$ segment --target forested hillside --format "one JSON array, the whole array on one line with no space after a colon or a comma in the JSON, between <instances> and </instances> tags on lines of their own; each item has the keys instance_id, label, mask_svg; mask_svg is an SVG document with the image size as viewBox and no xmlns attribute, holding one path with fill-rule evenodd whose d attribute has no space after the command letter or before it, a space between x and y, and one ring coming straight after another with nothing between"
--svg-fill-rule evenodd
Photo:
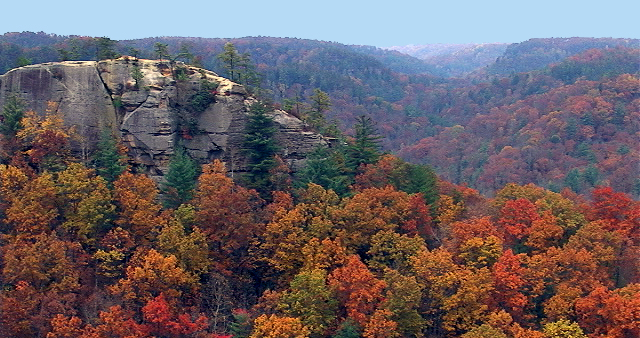
<instances>
[{"instance_id":1,"label":"forested hillside","mask_svg":"<svg viewBox=\"0 0 640 338\"><path fill-rule=\"evenodd\" d=\"M484 192L494 191L509 182L526 183L532 182L556 191L566 186L580 194L599 184L605 184L638 196L640 180L640 142L640 83L637 77L640 54L637 49L614 49L610 50L591 50L552 66L546 72L517 74L491 83L467 88L458 94L453 107L447 108L446 112L458 116L468 115L469 119L456 121L457 125L444 128L433 136L427 137L414 144L404 146L400 153L406 160L432 164L444 177L458 183L466 182Z\"/></svg>"},{"instance_id":2,"label":"forested hillside","mask_svg":"<svg viewBox=\"0 0 640 338\"><path fill-rule=\"evenodd\" d=\"M508 46L503 56L499 58L494 64L488 67L488 71L493 74L499 74L506 75L514 73L523 72L539 69L553 63L559 62L566 58L586 51L592 49L606 49L619 47L636 48L640 48L640 42L636 39L624 39L602 38L598 39L586 38L554 38L538 39L531 39L521 43L513 44Z\"/></svg>"},{"instance_id":3,"label":"forested hillside","mask_svg":"<svg viewBox=\"0 0 640 338\"><path fill-rule=\"evenodd\" d=\"M84 161L71 157L69 145L74 133L54 111L44 116L22 111L17 100L3 107L1 136L0 198L0 335L6 337L89 338L171 338L362 337L367 338L432 337L488 338L637 337L640 330L640 203L609 187L595 187L586 200L567 189L558 194L534 185L507 184L498 188L495 198L487 199L473 189L438 179L428 167L407 163L393 156L381 154L373 121L363 116L357 119L354 136L332 149L320 149L294 177L283 162L263 156L276 145L264 131L247 124L247 143L254 144L256 164L250 172L234 181L218 159L199 168L182 152L175 153L165 180L161 185L128 167L116 140L104 137L97 152ZM267 106L259 105L252 119L264 119Z\"/></svg>"},{"instance_id":4,"label":"forested hillside","mask_svg":"<svg viewBox=\"0 0 640 338\"><path fill-rule=\"evenodd\" d=\"M440 175L458 184L465 184L492 195L506 182L533 183L555 191L568 187L579 193L586 193L597 184L612 184L617 189L638 198L640 194L640 180L638 176L638 107L639 41L632 39L555 38L551 39L533 39L506 47L504 54L484 69L476 70L469 78L443 78L444 73L426 62L395 52L364 46L348 46L327 42L287 38L258 37L235 39L214 39L167 37L115 42L107 38L64 37L38 33L12 33L1 36L0 64L6 70L21 63L51 61L58 59L97 59L105 50L148 58L158 57L157 44L164 44L167 54L187 62L198 64L226 76L230 75L219 57L227 43L232 43L251 71L260 75L251 82L262 97L301 117L313 110L313 98L318 89L328 95L329 105L323 112L328 122L349 135L359 115L369 115L377 124L383 149L412 162L432 165ZM440 54L457 62L469 59L469 53L457 54ZM493 52L476 50L478 56Z\"/></svg>"},{"instance_id":5,"label":"forested hillside","mask_svg":"<svg viewBox=\"0 0 640 338\"><path fill-rule=\"evenodd\" d=\"M501 57L509 45L504 43L487 43L483 44L449 44L419 45L399 46L389 47L389 49L394 50L413 56L422 60L436 68L440 74L449 77L463 77L494 63L498 57Z\"/></svg>"},{"instance_id":6,"label":"forested hillside","mask_svg":"<svg viewBox=\"0 0 640 338\"><path fill-rule=\"evenodd\" d=\"M175 150L161 183L130 167L119 138L105 131L94 153L75 158L70 146L77 135L52 104L50 111L26 112L18 96L8 99L0 114L0 337L93 338L321 338L414 338L627 338L640 336L640 170L640 81L638 69L639 48L622 47L564 51L563 59L552 59L520 73L506 71L504 77L477 73L472 78L448 79L425 73L422 63L393 52L307 40L267 38L222 39L164 38L117 42L107 38L63 37L39 33L14 33L0 37L0 60L3 71L32 62L112 58L120 54L160 58L172 66L177 60L203 65L244 84L263 99L248 110L244 141L248 163L247 172L229 172L219 159L200 167L184 150ZM312 128L331 136L331 147L319 147L295 173L279 156L269 111L281 107L301 117ZM211 88L204 86L193 107L210 104ZM140 78L139 69L130 75L137 91ZM166 71L182 76L178 67Z\"/></svg>"}]
</instances>

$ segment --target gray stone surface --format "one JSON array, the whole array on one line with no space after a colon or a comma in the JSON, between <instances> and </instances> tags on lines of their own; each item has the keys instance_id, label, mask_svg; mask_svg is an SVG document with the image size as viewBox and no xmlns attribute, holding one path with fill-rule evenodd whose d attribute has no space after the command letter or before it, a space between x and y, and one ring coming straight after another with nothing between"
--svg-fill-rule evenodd
<instances>
[{"instance_id":1,"label":"gray stone surface","mask_svg":"<svg viewBox=\"0 0 640 338\"><path fill-rule=\"evenodd\" d=\"M75 155L89 154L94 150L98 135L103 128L111 128L128 148L132 164L145 169L153 176L160 176L167 171L168 162L178 142L184 145L190 154L201 163L207 163L216 158L224 160L229 170L242 171L246 166L243 146L245 125L250 105L255 101L247 92L244 87L214 73L179 63L172 65L165 61L136 59L124 57L116 60L92 61L75 61L32 65L11 70L0 77L0 108L9 95L16 94L26 103L27 109L44 114L51 103L63 116L67 125L74 126L81 137L73 143L73 148ZM327 142L322 136L305 130L304 124L298 119L282 111L273 111L273 116L278 129L276 138L282 151L282 157L295 169L303 163L305 155L319 145L326 146ZM202 112L193 112L189 104L192 97L200 90L203 79L218 84L215 94L215 101ZM197 123L196 132L187 132L176 124L176 117L180 114L189 114ZM143 75L137 86L132 74L134 67L138 67ZM177 82L172 74L179 67L184 74Z\"/></svg>"}]
</instances>

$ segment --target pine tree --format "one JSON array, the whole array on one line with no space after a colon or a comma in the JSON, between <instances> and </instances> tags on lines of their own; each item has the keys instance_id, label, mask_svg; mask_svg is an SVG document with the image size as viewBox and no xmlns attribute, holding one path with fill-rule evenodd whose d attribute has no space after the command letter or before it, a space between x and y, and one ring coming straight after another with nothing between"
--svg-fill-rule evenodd
<instances>
[{"instance_id":1,"label":"pine tree","mask_svg":"<svg viewBox=\"0 0 640 338\"><path fill-rule=\"evenodd\" d=\"M115 50L116 44L118 42L107 37L96 38L96 56L98 60L113 59L118 58L119 54Z\"/></svg>"},{"instance_id":2,"label":"pine tree","mask_svg":"<svg viewBox=\"0 0 640 338\"><path fill-rule=\"evenodd\" d=\"M251 320L247 311L245 310L236 310L232 312L233 320L229 326L230 332L234 338L249 338L252 329Z\"/></svg>"},{"instance_id":3,"label":"pine tree","mask_svg":"<svg viewBox=\"0 0 640 338\"><path fill-rule=\"evenodd\" d=\"M577 193L581 192L582 190L581 174L579 170L576 168L572 168L566 175L564 181L564 185L569 188L573 191Z\"/></svg>"},{"instance_id":4,"label":"pine tree","mask_svg":"<svg viewBox=\"0 0 640 338\"><path fill-rule=\"evenodd\" d=\"M306 188L309 183L314 183L319 185L326 189L332 190L342 197L349 192L349 187L353 182L353 177L348 174L345 165L345 157L342 147L339 146L333 149L318 148L308 156L304 167L296 174L296 186L300 188Z\"/></svg>"},{"instance_id":5,"label":"pine tree","mask_svg":"<svg viewBox=\"0 0 640 338\"><path fill-rule=\"evenodd\" d=\"M240 62L238 65L239 70L238 74L239 78L238 81L245 86L251 91L254 90L259 89L262 79L261 75L256 70L255 64L251 61L250 54L246 53L240 54Z\"/></svg>"},{"instance_id":6,"label":"pine tree","mask_svg":"<svg viewBox=\"0 0 640 338\"><path fill-rule=\"evenodd\" d=\"M361 115L357 120L355 127L354 125L355 133L354 140L348 147L348 165L355 173L360 165L373 163L377 161L380 155L380 147L379 142L381 137L375 134L377 133L375 123L369 116Z\"/></svg>"},{"instance_id":7,"label":"pine tree","mask_svg":"<svg viewBox=\"0 0 640 338\"><path fill-rule=\"evenodd\" d=\"M190 50L190 44L184 43L182 43L180 47L179 53L174 57L177 59L181 59L185 60L186 63L193 64L196 57L195 56Z\"/></svg>"},{"instance_id":8,"label":"pine tree","mask_svg":"<svg viewBox=\"0 0 640 338\"><path fill-rule=\"evenodd\" d=\"M174 208L185 202L190 200L193 196L193 191L195 188L199 171L199 167L195 161L189 156L183 147L176 147L174 154L169 164L169 169L165 177L166 181L163 188L165 195L165 207Z\"/></svg>"},{"instance_id":9,"label":"pine tree","mask_svg":"<svg viewBox=\"0 0 640 338\"><path fill-rule=\"evenodd\" d=\"M10 95L7 99L4 105L2 113L2 120L0 124L0 132L4 137L6 139L11 139L15 138L18 130L22 128L21 124L21 120L24 115L24 107L22 101L18 97L14 95Z\"/></svg>"},{"instance_id":10,"label":"pine tree","mask_svg":"<svg viewBox=\"0 0 640 338\"><path fill-rule=\"evenodd\" d=\"M439 194L437 184L438 179L436 174L431 166L406 163L405 165L407 173L407 184L398 184L397 188L408 193L422 193L427 204L434 206L438 198Z\"/></svg>"},{"instance_id":11,"label":"pine tree","mask_svg":"<svg viewBox=\"0 0 640 338\"><path fill-rule=\"evenodd\" d=\"M135 82L135 89L139 89L142 85L142 83L144 76L139 66L135 65L134 65L131 70L131 75Z\"/></svg>"},{"instance_id":12,"label":"pine tree","mask_svg":"<svg viewBox=\"0 0 640 338\"><path fill-rule=\"evenodd\" d=\"M321 133L323 133L327 127L327 123L324 113L328 111L331 106L331 102L328 94L316 88L313 95L308 98L311 100L311 110L305 115L305 120L312 128Z\"/></svg>"},{"instance_id":13,"label":"pine tree","mask_svg":"<svg viewBox=\"0 0 640 338\"><path fill-rule=\"evenodd\" d=\"M360 338L362 337L357 328L357 324L356 324L352 321L354 320L348 319L341 324L339 328L336 332L333 338Z\"/></svg>"},{"instance_id":14,"label":"pine tree","mask_svg":"<svg viewBox=\"0 0 640 338\"><path fill-rule=\"evenodd\" d=\"M244 145L247 149L247 153L249 162L248 167L248 172L244 178L247 186L256 190L260 193L261 197L268 199L270 194L271 188L270 172L276 165L276 161L275 156L278 149L274 136L276 129L273 123L273 119L267 115L267 108L265 104L258 102L251 105L249 118L246 125L246 133Z\"/></svg>"},{"instance_id":15,"label":"pine tree","mask_svg":"<svg viewBox=\"0 0 640 338\"><path fill-rule=\"evenodd\" d=\"M109 184L113 183L126 168L125 160L118 150L117 142L109 129L105 128L101 132L97 147L96 153L94 155L93 164L97 174L105 179Z\"/></svg>"},{"instance_id":16,"label":"pine tree","mask_svg":"<svg viewBox=\"0 0 640 338\"><path fill-rule=\"evenodd\" d=\"M2 112L0 123L0 134L2 135L1 144L2 154L1 156L3 159L10 158L19 151L19 142L16 136L19 130L23 128L21 121L24 115L24 109L22 101L16 95L10 95L5 102Z\"/></svg>"},{"instance_id":17,"label":"pine tree","mask_svg":"<svg viewBox=\"0 0 640 338\"><path fill-rule=\"evenodd\" d=\"M218 55L218 59L223 63L223 67L227 70L227 75L231 81L239 81L239 74L238 76L239 69L239 65L242 60L242 56L238 52L232 42L229 42L224 45L222 53Z\"/></svg>"},{"instance_id":18,"label":"pine tree","mask_svg":"<svg viewBox=\"0 0 640 338\"><path fill-rule=\"evenodd\" d=\"M249 90L258 88L261 81L261 75L255 70L255 66L252 62L249 54L247 53L240 54L233 43L229 42L224 45L224 51L217 56L226 72L228 77L231 81L237 82L247 87Z\"/></svg>"},{"instance_id":19,"label":"pine tree","mask_svg":"<svg viewBox=\"0 0 640 338\"><path fill-rule=\"evenodd\" d=\"M161 59L165 59L169 58L168 45L163 43L157 42L154 45L154 52L157 58L163 60Z\"/></svg>"}]
</instances>

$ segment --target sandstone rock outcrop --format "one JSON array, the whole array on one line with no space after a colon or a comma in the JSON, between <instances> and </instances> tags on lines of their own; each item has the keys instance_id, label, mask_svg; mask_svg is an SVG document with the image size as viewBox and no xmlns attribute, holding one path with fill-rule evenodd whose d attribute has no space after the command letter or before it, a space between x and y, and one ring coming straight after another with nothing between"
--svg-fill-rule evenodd
<instances>
[{"instance_id":1,"label":"sandstone rock outcrop","mask_svg":"<svg viewBox=\"0 0 640 338\"><path fill-rule=\"evenodd\" d=\"M18 95L25 103L27 109L44 113L50 101L56 103L57 110L62 113L66 124L75 126L81 137L72 145L76 154L90 154L94 148L99 134L104 128L111 128L115 134L120 136L129 150L132 163L154 176L160 176L166 172L168 163L177 142L183 145L193 157L204 164L218 157L226 162L229 170L242 171L246 165L243 146L245 126L250 106L256 100L248 95L244 87L209 71L182 64L159 60L146 60L124 57L116 60L92 61L73 61L32 65L11 70L0 77L0 107L9 95ZM273 111L272 115L278 130L276 136L284 159L295 168L299 166L305 155L317 146L326 146L327 142L321 135L306 131L302 121L282 111ZM195 99L205 97L204 102Z\"/></svg>"}]
</instances>

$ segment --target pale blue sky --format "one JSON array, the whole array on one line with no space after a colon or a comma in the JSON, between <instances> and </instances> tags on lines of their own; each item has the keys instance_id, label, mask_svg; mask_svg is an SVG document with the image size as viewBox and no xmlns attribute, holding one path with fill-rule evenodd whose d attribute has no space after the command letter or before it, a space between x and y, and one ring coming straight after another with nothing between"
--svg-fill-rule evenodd
<instances>
[{"instance_id":1,"label":"pale blue sky","mask_svg":"<svg viewBox=\"0 0 640 338\"><path fill-rule=\"evenodd\" d=\"M106 0L82 1L74 0L22 1L10 0L1 5L0 34L18 31L40 31L62 35L106 36L116 40L163 36L181 36L223 38L254 36L292 37L385 47L397 45L443 43L519 42L532 38L565 37L595 37L640 38L640 0L566 0L531 0L527 1L509 0L474 0L411 1L403 0L372 1L327 0L319 1L267 0L153 1L136 0L122 1Z\"/></svg>"}]
</instances>

